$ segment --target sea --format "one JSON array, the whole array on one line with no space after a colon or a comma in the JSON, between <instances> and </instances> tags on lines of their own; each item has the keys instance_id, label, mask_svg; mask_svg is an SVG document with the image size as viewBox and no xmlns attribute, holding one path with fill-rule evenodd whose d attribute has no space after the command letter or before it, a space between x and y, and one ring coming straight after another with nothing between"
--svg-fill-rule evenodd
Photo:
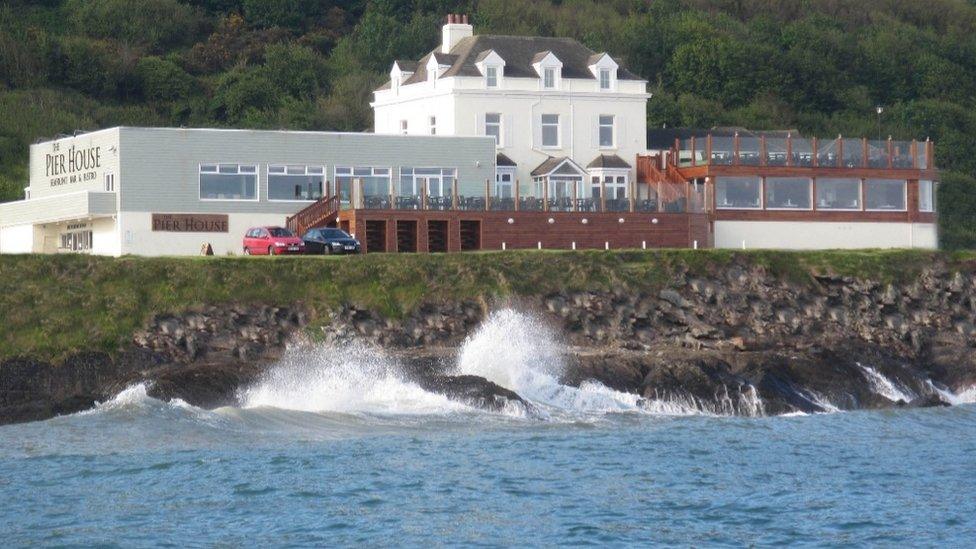
<instances>
[{"instance_id":1,"label":"sea","mask_svg":"<svg viewBox=\"0 0 976 549\"><path fill-rule=\"evenodd\" d=\"M423 390L404 375L395 358L365 344L295 346L259 383L241 390L240 406L204 410L179 401L163 402L147 396L147 386L137 384L91 410L46 421L0 427L0 546L169 547L499 546L659 546L972 547L976 542L976 406L972 394L956 396L955 407L766 416L759 401L746 408L751 418L678 401L647 403L592 382L575 388L560 384L560 338L530 317L508 309L495 314L457 350L456 373L481 375L517 392L530 403L487 412Z\"/></svg>"}]
</instances>

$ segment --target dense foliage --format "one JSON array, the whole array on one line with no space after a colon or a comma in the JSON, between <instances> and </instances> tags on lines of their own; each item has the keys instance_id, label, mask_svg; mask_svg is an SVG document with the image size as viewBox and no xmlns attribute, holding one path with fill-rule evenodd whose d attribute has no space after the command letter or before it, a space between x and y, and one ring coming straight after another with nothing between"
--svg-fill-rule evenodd
<instances>
[{"instance_id":1,"label":"dense foliage","mask_svg":"<svg viewBox=\"0 0 976 549\"><path fill-rule=\"evenodd\" d=\"M20 198L27 179L27 144L40 137L119 124L354 130L371 128L370 91L384 80L393 59L418 58L440 41L439 25L444 13L470 13L478 32L572 36L597 50L609 50L650 81L649 125L691 126L738 125L759 129L793 127L808 135L887 136L936 140L937 164L946 171L940 191L944 245L976 248L976 158L967 149L976 134L976 10L973 0L791 0L281 0L38 0L9 0L0 5L0 201ZM880 126L874 106L885 106Z\"/></svg>"}]
</instances>

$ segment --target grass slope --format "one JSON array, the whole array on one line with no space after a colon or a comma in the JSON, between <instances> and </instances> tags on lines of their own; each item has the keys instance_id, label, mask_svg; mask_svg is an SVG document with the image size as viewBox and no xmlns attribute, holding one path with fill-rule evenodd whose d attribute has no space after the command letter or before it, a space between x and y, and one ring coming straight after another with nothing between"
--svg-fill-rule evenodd
<instances>
[{"instance_id":1,"label":"grass slope","mask_svg":"<svg viewBox=\"0 0 976 549\"><path fill-rule=\"evenodd\" d=\"M895 282L906 281L939 258L955 265L976 259L974 252L943 253L914 251L779 252L772 251L682 250L650 251L514 252L438 255L375 255L352 257L255 258L106 258L77 255L41 256L0 256L0 359L21 355L55 359L80 350L116 351L155 314L178 313L203 305L232 303L278 305L305 304L314 316L312 326L328 317L324 313L343 303L355 304L395 318L409 313L424 302L542 295L563 290L613 290L654 292L669 283L677 273L705 274L717 272L738 257L763 267L780 278L800 283L810 282L812 273L829 273Z\"/></svg>"}]
</instances>

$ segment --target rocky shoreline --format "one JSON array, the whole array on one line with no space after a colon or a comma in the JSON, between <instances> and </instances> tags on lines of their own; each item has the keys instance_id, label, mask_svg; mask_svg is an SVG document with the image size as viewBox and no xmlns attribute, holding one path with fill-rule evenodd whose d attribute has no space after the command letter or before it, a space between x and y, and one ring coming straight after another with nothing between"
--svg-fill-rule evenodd
<instances>
[{"instance_id":1,"label":"rocky shoreline","mask_svg":"<svg viewBox=\"0 0 976 549\"><path fill-rule=\"evenodd\" d=\"M773 276L761 267L741 259L711 277L678 272L662 290L642 292L561 292L488 303L483 300L425 303L404 318L393 319L348 303L312 324L311 311L301 304L282 306L211 306L176 314L159 314L117 354L91 352L77 354L55 364L23 356L0 362L0 423L31 421L87 409L135 383L146 383L150 396L166 400L176 398L206 408L238 404L238 392L262 377L290 344L308 339L326 345L360 342L380 348L404 365L405 375L425 389L492 410L522 397L481 377L452 375L452 359L461 343L496 309L510 307L534 315L560 336L566 366L562 382L573 386L594 379L613 389L638 395L651 407L668 403L707 413L752 415L952 404L953 396L976 387L976 285L973 265L952 269L937 262L909 283L900 284L847 277L819 276L794 282Z\"/></svg>"}]
</instances>

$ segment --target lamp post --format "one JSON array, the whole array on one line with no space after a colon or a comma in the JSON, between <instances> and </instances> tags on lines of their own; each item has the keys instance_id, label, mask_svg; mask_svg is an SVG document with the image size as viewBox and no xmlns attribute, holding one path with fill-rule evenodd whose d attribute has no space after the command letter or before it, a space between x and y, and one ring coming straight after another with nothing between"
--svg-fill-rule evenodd
<instances>
[{"instance_id":1,"label":"lamp post","mask_svg":"<svg viewBox=\"0 0 976 549\"><path fill-rule=\"evenodd\" d=\"M878 140L881 141L882 139L882 114L884 110L883 106L879 105L875 107L878 118Z\"/></svg>"}]
</instances>

